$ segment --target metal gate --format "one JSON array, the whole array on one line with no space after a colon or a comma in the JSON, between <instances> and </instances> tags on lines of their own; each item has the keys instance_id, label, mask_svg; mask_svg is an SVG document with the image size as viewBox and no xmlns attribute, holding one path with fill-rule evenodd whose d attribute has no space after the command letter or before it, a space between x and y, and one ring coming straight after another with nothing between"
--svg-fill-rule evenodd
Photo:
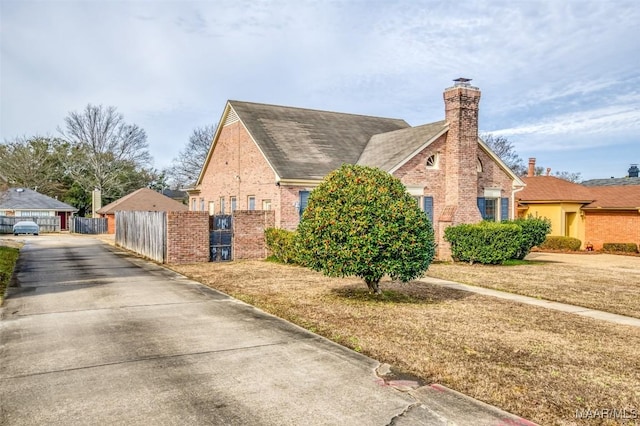
<instances>
[{"instance_id":1,"label":"metal gate","mask_svg":"<svg viewBox=\"0 0 640 426\"><path fill-rule=\"evenodd\" d=\"M210 261L232 261L232 244L233 236L232 215L215 215L209 217L210 245Z\"/></svg>"}]
</instances>

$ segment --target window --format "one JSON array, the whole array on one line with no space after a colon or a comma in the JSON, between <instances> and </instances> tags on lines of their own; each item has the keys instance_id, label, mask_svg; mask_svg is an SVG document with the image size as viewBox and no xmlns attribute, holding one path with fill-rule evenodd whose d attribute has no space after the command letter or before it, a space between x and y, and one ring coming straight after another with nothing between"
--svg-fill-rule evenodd
<instances>
[{"instance_id":1,"label":"window","mask_svg":"<svg viewBox=\"0 0 640 426\"><path fill-rule=\"evenodd\" d=\"M210 201L209 204L209 215L211 216L215 215L215 203L214 201Z\"/></svg>"},{"instance_id":2,"label":"window","mask_svg":"<svg viewBox=\"0 0 640 426\"><path fill-rule=\"evenodd\" d=\"M200 198L200 211L205 211L205 202L204 198Z\"/></svg>"},{"instance_id":3,"label":"window","mask_svg":"<svg viewBox=\"0 0 640 426\"><path fill-rule=\"evenodd\" d=\"M197 200L195 197L191 199L191 211L196 211L196 206Z\"/></svg>"},{"instance_id":4,"label":"window","mask_svg":"<svg viewBox=\"0 0 640 426\"><path fill-rule=\"evenodd\" d=\"M431 196L427 196L423 197L423 210L428 217L430 222L433 224L433 214L434 204L433 197Z\"/></svg>"},{"instance_id":5,"label":"window","mask_svg":"<svg viewBox=\"0 0 640 426\"><path fill-rule=\"evenodd\" d=\"M255 210L255 196L248 196L248 210Z\"/></svg>"},{"instance_id":6,"label":"window","mask_svg":"<svg viewBox=\"0 0 640 426\"><path fill-rule=\"evenodd\" d=\"M433 154L429 156L426 161L426 168L429 169L437 169L438 167L438 156L437 154Z\"/></svg>"},{"instance_id":7,"label":"window","mask_svg":"<svg viewBox=\"0 0 640 426\"><path fill-rule=\"evenodd\" d=\"M299 194L299 200L298 204L299 212L300 217L301 217L308 203L308 200L310 192L308 191L300 191Z\"/></svg>"},{"instance_id":8,"label":"window","mask_svg":"<svg viewBox=\"0 0 640 426\"><path fill-rule=\"evenodd\" d=\"M19 211L20 210L16 211L16 216L27 217L38 217L55 216L55 212L51 211L29 211L27 210Z\"/></svg>"},{"instance_id":9,"label":"window","mask_svg":"<svg viewBox=\"0 0 640 426\"><path fill-rule=\"evenodd\" d=\"M509 198L496 198L478 197L478 206L483 220L492 221L500 221L509 219Z\"/></svg>"},{"instance_id":10,"label":"window","mask_svg":"<svg viewBox=\"0 0 640 426\"><path fill-rule=\"evenodd\" d=\"M225 214L225 199L224 197L220 197L220 214Z\"/></svg>"},{"instance_id":11,"label":"window","mask_svg":"<svg viewBox=\"0 0 640 426\"><path fill-rule=\"evenodd\" d=\"M237 200L235 196L231 196L233 197L230 197L230 203L231 213L233 213L237 208Z\"/></svg>"},{"instance_id":12,"label":"window","mask_svg":"<svg viewBox=\"0 0 640 426\"><path fill-rule=\"evenodd\" d=\"M479 173L483 172L483 166L481 161L478 157L477 160L477 172Z\"/></svg>"},{"instance_id":13,"label":"window","mask_svg":"<svg viewBox=\"0 0 640 426\"><path fill-rule=\"evenodd\" d=\"M263 200L262 203L262 210L271 210L271 200Z\"/></svg>"}]
</instances>

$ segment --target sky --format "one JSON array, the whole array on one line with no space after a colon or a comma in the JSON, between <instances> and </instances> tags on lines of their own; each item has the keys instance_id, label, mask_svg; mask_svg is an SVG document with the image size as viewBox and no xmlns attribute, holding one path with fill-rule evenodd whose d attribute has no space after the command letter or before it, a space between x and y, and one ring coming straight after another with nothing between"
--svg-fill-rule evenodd
<instances>
[{"instance_id":1,"label":"sky","mask_svg":"<svg viewBox=\"0 0 640 426\"><path fill-rule=\"evenodd\" d=\"M213 1L89 0L0 0L0 142L35 135L57 135L70 111L82 111L87 104L114 106L127 122L145 129L156 169L166 168L185 146L193 129L218 122L228 99L404 119L413 126L445 119L442 92L458 77L470 78L481 91L479 131L508 138L524 161L535 156L537 165L557 171L579 172L584 179L626 176L629 165L640 161L640 3L636 0L433 1L333 0L217 0Z\"/></svg>"}]
</instances>

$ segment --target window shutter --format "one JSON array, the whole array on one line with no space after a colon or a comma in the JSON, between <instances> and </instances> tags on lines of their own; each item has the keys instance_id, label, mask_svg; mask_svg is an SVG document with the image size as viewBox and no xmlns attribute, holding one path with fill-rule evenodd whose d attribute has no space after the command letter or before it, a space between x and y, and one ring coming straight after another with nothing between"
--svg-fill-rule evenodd
<instances>
[{"instance_id":1,"label":"window shutter","mask_svg":"<svg viewBox=\"0 0 640 426\"><path fill-rule=\"evenodd\" d=\"M483 219L483 220L486 219L486 201L484 197L478 197L477 200L477 205Z\"/></svg>"},{"instance_id":2,"label":"window shutter","mask_svg":"<svg viewBox=\"0 0 640 426\"><path fill-rule=\"evenodd\" d=\"M509 218L509 198L501 198L501 204L500 202L501 208L501 213L500 219L503 220L508 220Z\"/></svg>"},{"instance_id":3,"label":"window shutter","mask_svg":"<svg viewBox=\"0 0 640 426\"><path fill-rule=\"evenodd\" d=\"M433 224L433 197L423 197L423 209L424 211L427 215L431 223Z\"/></svg>"},{"instance_id":4,"label":"window shutter","mask_svg":"<svg viewBox=\"0 0 640 426\"><path fill-rule=\"evenodd\" d=\"M299 194L300 199L299 204L299 213L300 217L301 217L308 203L308 200L310 192L308 191L300 191Z\"/></svg>"}]
</instances>

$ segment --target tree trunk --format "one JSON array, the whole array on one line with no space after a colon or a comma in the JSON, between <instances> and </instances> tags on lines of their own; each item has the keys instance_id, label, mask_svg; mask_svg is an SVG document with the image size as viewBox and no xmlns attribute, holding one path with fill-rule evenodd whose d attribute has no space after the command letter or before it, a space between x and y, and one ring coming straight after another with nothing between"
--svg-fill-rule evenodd
<instances>
[{"instance_id":1,"label":"tree trunk","mask_svg":"<svg viewBox=\"0 0 640 426\"><path fill-rule=\"evenodd\" d=\"M377 279L379 280L365 280L366 283L369 289L369 292L378 295L382 294L382 292L379 287L379 281L381 280Z\"/></svg>"}]
</instances>

